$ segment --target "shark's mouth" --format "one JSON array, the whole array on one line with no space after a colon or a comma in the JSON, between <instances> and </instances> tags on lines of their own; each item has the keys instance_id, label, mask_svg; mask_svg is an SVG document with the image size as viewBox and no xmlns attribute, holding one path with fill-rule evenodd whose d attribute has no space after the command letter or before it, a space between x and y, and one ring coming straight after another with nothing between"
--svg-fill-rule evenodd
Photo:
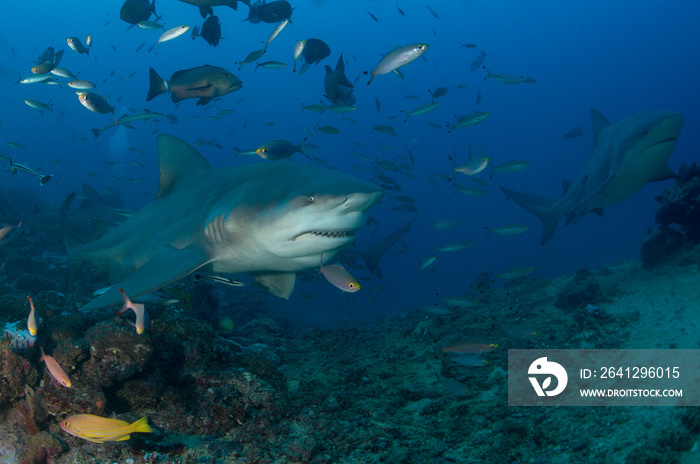
<instances>
[{"instance_id":1,"label":"shark's mouth","mask_svg":"<svg viewBox=\"0 0 700 464\"><path fill-rule=\"evenodd\" d=\"M318 237L331 238L329 239L340 238L353 238L355 230L350 229L349 230L313 231L308 231L297 236L293 239L295 240L306 235L312 235Z\"/></svg>"},{"instance_id":2,"label":"shark's mouth","mask_svg":"<svg viewBox=\"0 0 700 464\"><path fill-rule=\"evenodd\" d=\"M668 138L654 143L654 145L660 145L666 143L673 142L674 144L677 140L678 139L671 137L673 138Z\"/></svg>"}]
</instances>

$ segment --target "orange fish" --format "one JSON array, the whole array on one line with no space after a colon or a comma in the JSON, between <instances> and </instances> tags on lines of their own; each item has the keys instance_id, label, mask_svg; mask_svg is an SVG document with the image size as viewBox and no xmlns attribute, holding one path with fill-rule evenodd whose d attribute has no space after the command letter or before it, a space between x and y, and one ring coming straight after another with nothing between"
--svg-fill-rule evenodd
<instances>
[{"instance_id":1,"label":"orange fish","mask_svg":"<svg viewBox=\"0 0 700 464\"><path fill-rule=\"evenodd\" d=\"M8 225L1 228L0 231L0 245L3 241L13 229L16 229L20 228L24 221L20 221L17 226Z\"/></svg>"},{"instance_id":2,"label":"orange fish","mask_svg":"<svg viewBox=\"0 0 700 464\"><path fill-rule=\"evenodd\" d=\"M345 292L357 292L360 288L360 284L343 266L336 264L324 266L322 256L319 273L323 275L328 281L336 287Z\"/></svg>"},{"instance_id":3,"label":"orange fish","mask_svg":"<svg viewBox=\"0 0 700 464\"><path fill-rule=\"evenodd\" d=\"M40 351L41 355L40 360L46 363L47 370L51 376L55 379L62 385L66 387L71 388L72 384L68 376L65 372L53 357L49 355L46 355L43 349L43 346L40 345Z\"/></svg>"},{"instance_id":4,"label":"orange fish","mask_svg":"<svg viewBox=\"0 0 700 464\"><path fill-rule=\"evenodd\" d=\"M38 329L35 313L35 309L33 303L33 301L29 295L28 298L30 306L30 313L28 317L27 325L29 331L32 336L36 336Z\"/></svg>"},{"instance_id":5,"label":"orange fish","mask_svg":"<svg viewBox=\"0 0 700 464\"><path fill-rule=\"evenodd\" d=\"M132 302L128 297L124 291L120 287L120 291L123 296L124 305L118 313L120 315L128 309L132 309L136 315L136 319L134 325L139 335L144 332L148 322L148 315L145 309L144 304L137 304Z\"/></svg>"}]
</instances>

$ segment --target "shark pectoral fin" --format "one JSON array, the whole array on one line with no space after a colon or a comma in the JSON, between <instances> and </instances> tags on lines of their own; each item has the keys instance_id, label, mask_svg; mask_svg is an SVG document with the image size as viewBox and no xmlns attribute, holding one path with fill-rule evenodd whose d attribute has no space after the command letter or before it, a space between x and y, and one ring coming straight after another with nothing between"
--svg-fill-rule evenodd
<instances>
[{"instance_id":1,"label":"shark pectoral fin","mask_svg":"<svg viewBox=\"0 0 700 464\"><path fill-rule=\"evenodd\" d=\"M114 285L110 289L80 309L85 310L97 309L118 304L124 299L119 291L121 287L130 298L134 299L144 294L154 291L178 280L210 262L210 258L206 251L198 247L192 246L181 249L166 246L139 268Z\"/></svg>"},{"instance_id":2,"label":"shark pectoral fin","mask_svg":"<svg viewBox=\"0 0 700 464\"><path fill-rule=\"evenodd\" d=\"M650 181L661 181L671 179L676 177L676 175L668 166L664 165L663 168L659 169L659 170Z\"/></svg>"},{"instance_id":3,"label":"shark pectoral fin","mask_svg":"<svg viewBox=\"0 0 700 464\"><path fill-rule=\"evenodd\" d=\"M602 207L598 208L596 208L591 210L591 212L592 212L602 217L603 217L604 213L604 211Z\"/></svg>"},{"instance_id":4,"label":"shark pectoral fin","mask_svg":"<svg viewBox=\"0 0 700 464\"><path fill-rule=\"evenodd\" d=\"M294 273L272 273L270 274L259 274L255 275L256 282L268 292L274 295L288 300L294 290L296 274Z\"/></svg>"}]
</instances>

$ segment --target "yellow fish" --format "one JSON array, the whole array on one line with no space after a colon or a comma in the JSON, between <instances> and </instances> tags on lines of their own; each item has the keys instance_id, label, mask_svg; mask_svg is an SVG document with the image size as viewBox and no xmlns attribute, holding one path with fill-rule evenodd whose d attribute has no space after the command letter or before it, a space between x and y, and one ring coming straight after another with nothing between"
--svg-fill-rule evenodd
<instances>
[{"instance_id":1,"label":"yellow fish","mask_svg":"<svg viewBox=\"0 0 700 464\"><path fill-rule=\"evenodd\" d=\"M130 439L130 434L135 432L148 433L153 433L153 429L148 424L148 419L146 416L131 424L125 421L107 418L89 414L78 414L76 415L71 415L61 422L61 428L66 432L79 438L98 443L103 443L109 441L122 441Z\"/></svg>"},{"instance_id":2,"label":"yellow fish","mask_svg":"<svg viewBox=\"0 0 700 464\"><path fill-rule=\"evenodd\" d=\"M27 325L29 331L32 336L36 336L38 329L33 302L29 295L28 298L30 305L30 313L28 317Z\"/></svg>"}]
</instances>

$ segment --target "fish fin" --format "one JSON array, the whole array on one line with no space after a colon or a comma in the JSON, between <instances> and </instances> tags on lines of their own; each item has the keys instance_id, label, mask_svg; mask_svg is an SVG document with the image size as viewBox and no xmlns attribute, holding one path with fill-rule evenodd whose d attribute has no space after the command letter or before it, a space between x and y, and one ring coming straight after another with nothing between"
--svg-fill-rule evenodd
<instances>
[{"instance_id":1,"label":"fish fin","mask_svg":"<svg viewBox=\"0 0 700 464\"><path fill-rule=\"evenodd\" d=\"M192 88L188 88L185 90L190 91L203 91L208 89L212 87L211 83L206 85Z\"/></svg>"},{"instance_id":2,"label":"fish fin","mask_svg":"<svg viewBox=\"0 0 700 464\"><path fill-rule=\"evenodd\" d=\"M158 74L153 68L149 68L149 79L150 83L147 97L147 101L151 100L162 93L167 92L168 88L167 81L161 78Z\"/></svg>"},{"instance_id":3,"label":"fish fin","mask_svg":"<svg viewBox=\"0 0 700 464\"><path fill-rule=\"evenodd\" d=\"M133 432L148 433L153 433L154 431L148 423L148 418L149 417L145 416L140 419L132 424L131 425Z\"/></svg>"},{"instance_id":4,"label":"fish fin","mask_svg":"<svg viewBox=\"0 0 700 464\"><path fill-rule=\"evenodd\" d=\"M294 273L271 273L269 274L259 274L255 275L256 282L268 292L274 295L288 300L294 290L296 274Z\"/></svg>"},{"instance_id":5,"label":"fish fin","mask_svg":"<svg viewBox=\"0 0 700 464\"><path fill-rule=\"evenodd\" d=\"M199 11L202 18L206 19L207 15L213 15L213 8L210 6L201 6L200 8L199 6Z\"/></svg>"},{"instance_id":6,"label":"fish fin","mask_svg":"<svg viewBox=\"0 0 700 464\"><path fill-rule=\"evenodd\" d=\"M107 223L99 220L93 220L92 223L93 231L93 235L90 242L94 241L98 239L105 234L110 227Z\"/></svg>"},{"instance_id":7,"label":"fish fin","mask_svg":"<svg viewBox=\"0 0 700 464\"><path fill-rule=\"evenodd\" d=\"M546 244L551 238L556 229L559 217L552 214L551 210L555 202L545 198L533 195L516 192L505 188L500 188L508 198L512 200L542 221L543 225L543 232L541 241L541 245Z\"/></svg>"},{"instance_id":8,"label":"fish fin","mask_svg":"<svg viewBox=\"0 0 700 464\"><path fill-rule=\"evenodd\" d=\"M173 93L171 93L171 98L173 103L177 103L181 101L185 100L185 98L182 98L178 96Z\"/></svg>"},{"instance_id":9,"label":"fish fin","mask_svg":"<svg viewBox=\"0 0 700 464\"><path fill-rule=\"evenodd\" d=\"M594 137L594 146L597 144L601 133L611 124L601 113L594 109L590 109L590 112Z\"/></svg>"},{"instance_id":10,"label":"fish fin","mask_svg":"<svg viewBox=\"0 0 700 464\"><path fill-rule=\"evenodd\" d=\"M142 266L131 273L104 293L80 309L85 310L98 309L122 303L123 299L119 288L124 290L131 298L136 299L140 296L156 290L176 281L205 265L211 260L208 253L200 247L192 246L181 249L164 246Z\"/></svg>"},{"instance_id":11,"label":"fish fin","mask_svg":"<svg viewBox=\"0 0 700 464\"><path fill-rule=\"evenodd\" d=\"M160 176L159 189L155 199L159 198L170 192L184 179L191 176L194 172L204 170L210 169L211 165L192 147L180 139L171 135L162 134L157 137L158 143Z\"/></svg>"},{"instance_id":12,"label":"fish fin","mask_svg":"<svg viewBox=\"0 0 700 464\"><path fill-rule=\"evenodd\" d=\"M563 190L562 195L563 195L567 192L570 187L572 183L571 181L562 181L562 186Z\"/></svg>"},{"instance_id":13,"label":"fish fin","mask_svg":"<svg viewBox=\"0 0 700 464\"><path fill-rule=\"evenodd\" d=\"M96 128L92 128L91 130L93 133L96 139L98 138L102 131L101 129Z\"/></svg>"},{"instance_id":14,"label":"fish fin","mask_svg":"<svg viewBox=\"0 0 700 464\"><path fill-rule=\"evenodd\" d=\"M670 169L666 164L649 180L652 181L661 181L671 179L676 177L676 173Z\"/></svg>"},{"instance_id":15,"label":"fish fin","mask_svg":"<svg viewBox=\"0 0 700 464\"><path fill-rule=\"evenodd\" d=\"M604 213L604 211L602 207L598 208L596 208L591 210L591 212L592 212L599 215L599 216L603 217Z\"/></svg>"},{"instance_id":16,"label":"fish fin","mask_svg":"<svg viewBox=\"0 0 700 464\"><path fill-rule=\"evenodd\" d=\"M207 97L202 97L197 101L196 106L202 106L208 104L212 99L213 98Z\"/></svg>"},{"instance_id":17,"label":"fish fin","mask_svg":"<svg viewBox=\"0 0 700 464\"><path fill-rule=\"evenodd\" d=\"M55 53L53 57L53 63L54 67L57 67L59 64L61 60L64 53L64 51L62 48L61 50Z\"/></svg>"},{"instance_id":18,"label":"fish fin","mask_svg":"<svg viewBox=\"0 0 700 464\"><path fill-rule=\"evenodd\" d=\"M130 435L127 435L120 437L115 440L116 441L125 441L130 439L131 437Z\"/></svg>"}]
</instances>

